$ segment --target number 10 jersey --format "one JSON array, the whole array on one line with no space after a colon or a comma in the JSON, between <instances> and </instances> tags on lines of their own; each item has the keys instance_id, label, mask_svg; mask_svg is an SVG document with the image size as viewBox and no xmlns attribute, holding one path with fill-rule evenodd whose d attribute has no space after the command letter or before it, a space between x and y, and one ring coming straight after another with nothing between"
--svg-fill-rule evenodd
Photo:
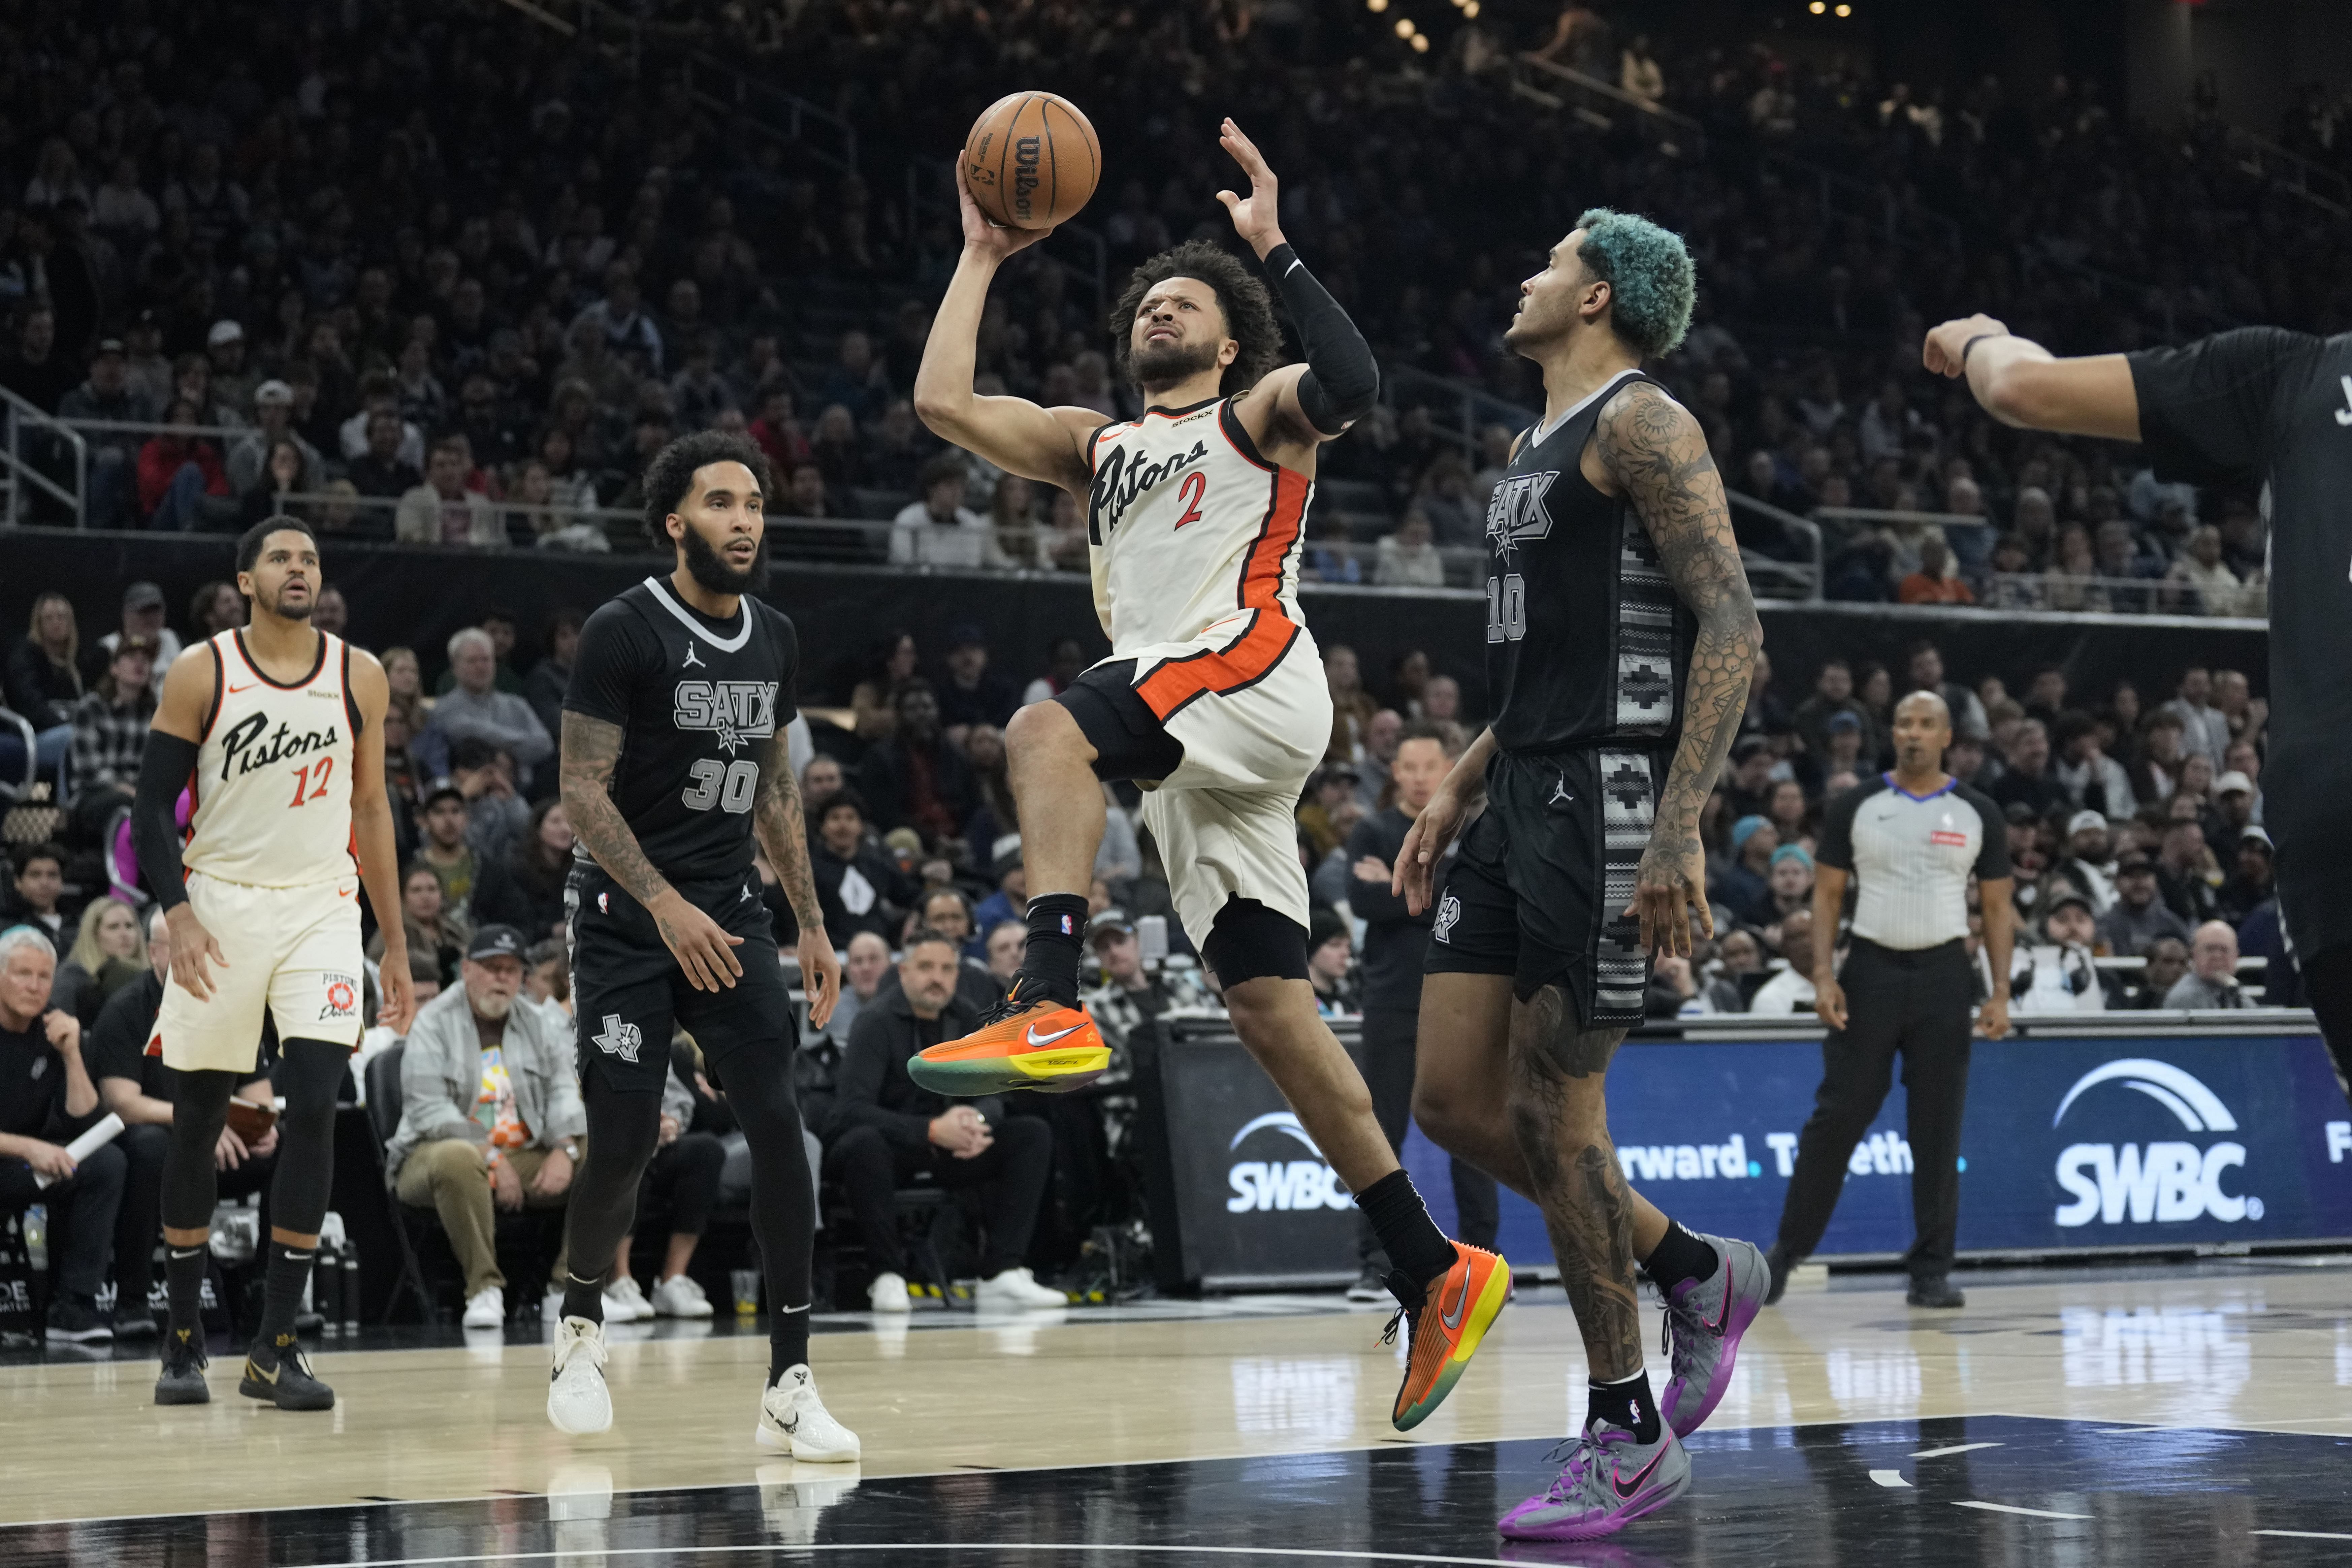
<instances>
[{"instance_id":1,"label":"number 10 jersey","mask_svg":"<svg viewBox=\"0 0 2352 1568\"><path fill-rule=\"evenodd\" d=\"M673 882L730 877L747 872L753 861L752 813L768 742L793 718L798 652L794 626L780 610L747 595L731 621L715 621L683 602L665 581L650 576L601 606L584 624L564 704L565 710L618 726L624 733L610 795L654 868Z\"/></svg>"}]
</instances>

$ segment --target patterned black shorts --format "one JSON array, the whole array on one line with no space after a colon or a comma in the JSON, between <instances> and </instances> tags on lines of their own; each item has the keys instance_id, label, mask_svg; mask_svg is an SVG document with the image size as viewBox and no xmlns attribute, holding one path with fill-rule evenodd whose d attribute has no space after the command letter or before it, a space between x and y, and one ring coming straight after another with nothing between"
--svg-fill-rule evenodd
<instances>
[{"instance_id":1,"label":"patterned black shorts","mask_svg":"<svg viewBox=\"0 0 2352 1568\"><path fill-rule=\"evenodd\" d=\"M1467 829L1441 890L1424 972L1511 974L1516 996L1525 1001L1548 984L1565 987L1585 1028L1633 1025L1641 1021L1651 962L1640 944L1637 922L1624 913L1633 902L1636 866L1649 838L1668 757L1644 751L1588 748L1538 755L1498 755L1487 768L1488 807Z\"/></svg>"}]
</instances>

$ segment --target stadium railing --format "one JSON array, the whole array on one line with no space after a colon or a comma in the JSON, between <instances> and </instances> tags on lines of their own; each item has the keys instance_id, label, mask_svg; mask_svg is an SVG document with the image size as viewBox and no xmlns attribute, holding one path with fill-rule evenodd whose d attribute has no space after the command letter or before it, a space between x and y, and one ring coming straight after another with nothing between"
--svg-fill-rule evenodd
<instances>
[{"instance_id":1,"label":"stadium railing","mask_svg":"<svg viewBox=\"0 0 2352 1568\"><path fill-rule=\"evenodd\" d=\"M1528 52L1513 57L1507 88L1512 94L1554 110L1565 108L1593 129L1605 132L1615 128L1618 116L1631 113L1631 122L1656 140L1664 153L1704 158L1706 151L1706 132L1700 121L1602 79Z\"/></svg>"},{"instance_id":2,"label":"stadium railing","mask_svg":"<svg viewBox=\"0 0 2352 1568\"><path fill-rule=\"evenodd\" d=\"M6 388L0 386L0 405L5 405L6 426L5 454L0 454L0 483L5 483L5 522L16 526L23 515L26 488L29 486L68 508L79 525L84 510L83 498L88 493L89 443L79 431ZM70 467L72 489L68 491L47 468L63 470ZM26 455L28 446L37 451L46 446L50 463L38 463Z\"/></svg>"}]
</instances>

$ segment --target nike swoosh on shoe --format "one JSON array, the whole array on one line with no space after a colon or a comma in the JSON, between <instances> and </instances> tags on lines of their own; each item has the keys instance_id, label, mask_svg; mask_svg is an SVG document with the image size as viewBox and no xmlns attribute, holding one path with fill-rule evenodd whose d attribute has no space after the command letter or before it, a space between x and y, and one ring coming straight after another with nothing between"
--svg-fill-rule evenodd
<instances>
[{"instance_id":1,"label":"nike swoosh on shoe","mask_svg":"<svg viewBox=\"0 0 2352 1568\"><path fill-rule=\"evenodd\" d=\"M1668 1451L1663 1445L1649 1462L1629 1483L1612 1466L1612 1487L1621 1500L1629 1500L1637 1494L1650 1475L1656 1469Z\"/></svg>"},{"instance_id":2,"label":"nike swoosh on shoe","mask_svg":"<svg viewBox=\"0 0 2352 1568\"><path fill-rule=\"evenodd\" d=\"M1466 1273L1450 1312L1441 1310L1440 1322L1450 1332L1457 1331L1464 1321L1469 1295Z\"/></svg>"},{"instance_id":3,"label":"nike swoosh on shoe","mask_svg":"<svg viewBox=\"0 0 2352 1568\"><path fill-rule=\"evenodd\" d=\"M1034 1047L1047 1046L1083 1028L1085 1024L1070 1026L1055 1034L1040 1037L1037 1033L1034 1025L1030 1026L1025 1036L1025 1043Z\"/></svg>"}]
</instances>

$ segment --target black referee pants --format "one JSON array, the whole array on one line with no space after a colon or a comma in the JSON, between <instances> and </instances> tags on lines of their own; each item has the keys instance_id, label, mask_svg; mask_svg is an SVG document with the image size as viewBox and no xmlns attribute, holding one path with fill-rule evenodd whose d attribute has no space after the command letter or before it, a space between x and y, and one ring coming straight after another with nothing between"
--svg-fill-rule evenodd
<instances>
[{"instance_id":1,"label":"black referee pants","mask_svg":"<svg viewBox=\"0 0 2352 1568\"><path fill-rule=\"evenodd\" d=\"M1790 1259L1803 1258L1819 1245L1840 1195L1850 1159L1889 1091L1895 1054L1903 1057L1916 1239L1906 1261L1915 1279L1948 1274L1954 1259L1958 1204L1958 1162L1972 1034L1973 973L1961 941L1909 952L1855 939L1841 980L1847 1005L1847 1027L1829 1033L1823 1040L1824 1076L1803 1131L1779 1231L1779 1246Z\"/></svg>"}]
</instances>

